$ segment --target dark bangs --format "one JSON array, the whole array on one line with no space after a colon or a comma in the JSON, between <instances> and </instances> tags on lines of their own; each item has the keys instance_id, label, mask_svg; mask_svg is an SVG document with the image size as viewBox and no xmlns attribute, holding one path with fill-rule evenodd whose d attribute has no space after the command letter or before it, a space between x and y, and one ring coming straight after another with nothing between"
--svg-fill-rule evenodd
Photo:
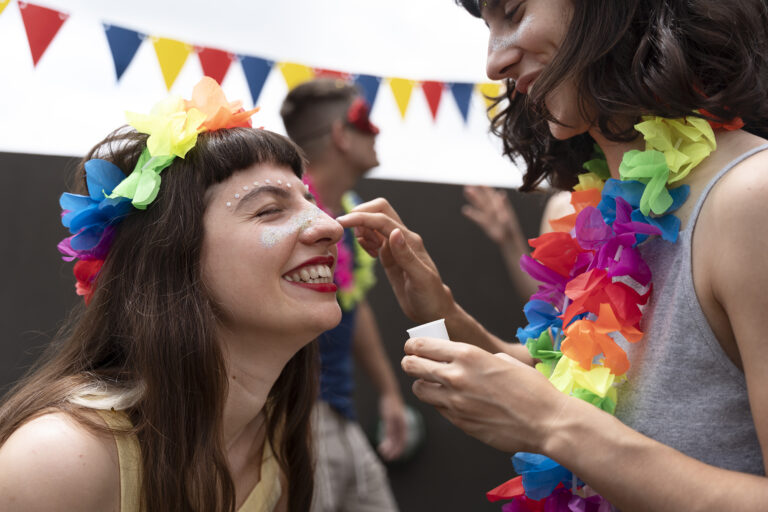
<instances>
[{"instance_id":1,"label":"dark bangs","mask_svg":"<svg viewBox=\"0 0 768 512\"><path fill-rule=\"evenodd\" d=\"M464 8L472 15L479 18L481 17L480 8L480 0L455 0L456 3Z\"/></svg>"},{"instance_id":2,"label":"dark bangs","mask_svg":"<svg viewBox=\"0 0 768 512\"><path fill-rule=\"evenodd\" d=\"M269 164L290 169L299 178L303 176L305 159L302 150L294 143L284 136L262 129L235 128L199 134L196 146L188 154L184 160L198 172L201 186L205 189L212 185L223 181L236 172L258 164Z\"/></svg>"}]
</instances>

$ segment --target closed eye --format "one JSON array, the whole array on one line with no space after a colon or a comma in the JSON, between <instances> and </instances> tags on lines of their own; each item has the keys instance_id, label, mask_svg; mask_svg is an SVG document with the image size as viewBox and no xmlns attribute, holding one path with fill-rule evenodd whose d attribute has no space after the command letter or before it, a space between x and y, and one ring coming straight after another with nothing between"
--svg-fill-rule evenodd
<instances>
[{"instance_id":1,"label":"closed eye","mask_svg":"<svg viewBox=\"0 0 768 512\"><path fill-rule=\"evenodd\" d=\"M516 17L515 16L524 2L520 1L511 11L507 12L506 12L504 16L506 20L512 20Z\"/></svg>"},{"instance_id":2,"label":"closed eye","mask_svg":"<svg viewBox=\"0 0 768 512\"><path fill-rule=\"evenodd\" d=\"M255 216L260 218L262 217L266 217L274 215L282 212L284 208L274 207L270 207L262 210L256 213Z\"/></svg>"}]
</instances>

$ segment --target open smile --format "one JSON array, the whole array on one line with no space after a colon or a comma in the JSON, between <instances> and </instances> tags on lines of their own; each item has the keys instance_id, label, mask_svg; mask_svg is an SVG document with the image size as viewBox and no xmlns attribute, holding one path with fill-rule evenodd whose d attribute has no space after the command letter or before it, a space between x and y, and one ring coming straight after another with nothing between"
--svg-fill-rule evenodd
<instances>
[{"instance_id":1,"label":"open smile","mask_svg":"<svg viewBox=\"0 0 768 512\"><path fill-rule=\"evenodd\" d=\"M283 274L282 278L294 285L314 290L319 292L334 293L337 291L337 286L333 282L333 270L334 258L329 256L311 258L297 267Z\"/></svg>"}]
</instances>

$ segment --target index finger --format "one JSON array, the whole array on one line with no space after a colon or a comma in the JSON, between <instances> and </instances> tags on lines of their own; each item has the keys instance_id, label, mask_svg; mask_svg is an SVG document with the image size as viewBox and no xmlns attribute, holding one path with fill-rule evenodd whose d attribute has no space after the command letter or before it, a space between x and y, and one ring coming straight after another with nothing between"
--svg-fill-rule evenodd
<instances>
[{"instance_id":1,"label":"index finger","mask_svg":"<svg viewBox=\"0 0 768 512\"><path fill-rule=\"evenodd\" d=\"M391 218L398 223L404 224L396 211L392 206L385 198L380 197L370 201L362 203L353 208L350 212L381 213Z\"/></svg>"},{"instance_id":2,"label":"index finger","mask_svg":"<svg viewBox=\"0 0 768 512\"><path fill-rule=\"evenodd\" d=\"M405 343L404 350L406 354L413 355L439 362L452 362L458 355L466 350L467 344L436 338L417 337L419 338L411 338Z\"/></svg>"},{"instance_id":3,"label":"index finger","mask_svg":"<svg viewBox=\"0 0 768 512\"><path fill-rule=\"evenodd\" d=\"M390 234L396 229L405 230L404 225L391 217L383 213L371 213L360 211L354 211L345 215L335 218L344 228L353 227L364 227L378 232L389 238Z\"/></svg>"}]
</instances>

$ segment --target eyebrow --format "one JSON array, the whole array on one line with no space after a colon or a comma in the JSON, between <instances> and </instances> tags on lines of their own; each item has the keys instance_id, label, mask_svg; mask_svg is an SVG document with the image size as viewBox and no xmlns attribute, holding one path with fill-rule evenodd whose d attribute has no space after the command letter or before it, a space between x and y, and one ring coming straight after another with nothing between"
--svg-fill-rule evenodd
<instances>
[{"instance_id":1,"label":"eyebrow","mask_svg":"<svg viewBox=\"0 0 768 512\"><path fill-rule=\"evenodd\" d=\"M253 189L244 196L240 200L235 209L236 212L243 208L244 204L252 201L265 194L269 194L286 199L290 197L291 193L287 190L281 187L273 185L264 185ZM315 196L306 191L303 195L307 200L315 201Z\"/></svg>"}]
</instances>

